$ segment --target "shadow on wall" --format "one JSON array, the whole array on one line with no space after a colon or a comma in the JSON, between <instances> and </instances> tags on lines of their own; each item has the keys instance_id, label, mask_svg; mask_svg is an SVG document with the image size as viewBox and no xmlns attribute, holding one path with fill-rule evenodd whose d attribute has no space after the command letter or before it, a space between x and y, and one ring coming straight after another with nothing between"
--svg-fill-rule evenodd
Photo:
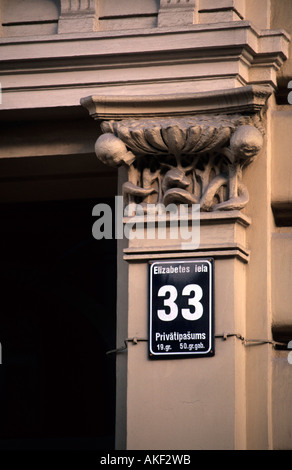
<instances>
[{"instance_id":1,"label":"shadow on wall","mask_svg":"<svg viewBox=\"0 0 292 470\"><path fill-rule=\"evenodd\" d=\"M0 405L1 413L0 436L0 449L42 448L47 449L97 449L114 448L115 392L115 358L105 355L106 351L112 348L115 342L116 249L114 240L94 240L91 235L92 219L91 213L93 205L98 201L73 201L64 203L54 203L13 205L0 207L1 221L1 298L0 339L2 346L2 363L0 371Z\"/></svg>"}]
</instances>

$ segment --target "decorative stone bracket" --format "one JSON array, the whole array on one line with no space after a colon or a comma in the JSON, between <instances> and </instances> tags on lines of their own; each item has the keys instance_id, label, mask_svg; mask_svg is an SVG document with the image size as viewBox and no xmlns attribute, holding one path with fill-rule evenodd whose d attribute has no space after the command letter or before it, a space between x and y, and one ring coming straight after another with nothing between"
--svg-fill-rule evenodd
<instances>
[{"instance_id":1,"label":"decorative stone bracket","mask_svg":"<svg viewBox=\"0 0 292 470\"><path fill-rule=\"evenodd\" d=\"M158 14L158 27L165 27L181 25L191 25L197 22L197 8L198 0L160 0L160 8Z\"/></svg>"},{"instance_id":2,"label":"decorative stone bracket","mask_svg":"<svg viewBox=\"0 0 292 470\"><path fill-rule=\"evenodd\" d=\"M202 211L243 209L248 201L248 191L242 181L242 171L260 151L263 143L262 131L254 125L251 119L239 116L202 116L198 117L160 119L111 121L102 123L103 135L98 138L95 148L96 154L100 160L113 166L126 165L128 169L128 181L122 186L125 204L138 203L147 209L147 204L200 204Z\"/></svg>"},{"instance_id":3,"label":"decorative stone bracket","mask_svg":"<svg viewBox=\"0 0 292 470\"><path fill-rule=\"evenodd\" d=\"M105 97L91 97L80 100L94 118L106 117L106 107L109 116L115 117L112 100L116 99L117 115L129 115L130 119L111 119L101 123L102 135L97 139L95 150L97 157L106 164L117 167L123 165L128 169L128 181L123 184L124 205L139 204L147 213L148 207L158 207L160 203L166 205L173 204L200 204L201 211L220 211L241 210L249 202L248 190L242 180L242 173L245 167L250 164L262 148L264 135L261 112L272 91L267 87L246 87L246 89L222 91L218 93L204 93L193 96L187 105L183 94L172 96L157 97L159 117L154 117L155 100L151 104L151 97L135 97L137 100L115 97L111 97L107 103ZM228 107L232 114L225 114ZM218 112L214 113L214 107Z\"/></svg>"},{"instance_id":4,"label":"decorative stone bracket","mask_svg":"<svg viewBox=\"0 0 292 470\"><path fill-rule=\"evenodd\" d=\"M98 4L96 0L61 0L61 14L59 20L58 32L61 33L84 32L88 32L97 30L98 20Z\"/></svg>"}]
</instances>

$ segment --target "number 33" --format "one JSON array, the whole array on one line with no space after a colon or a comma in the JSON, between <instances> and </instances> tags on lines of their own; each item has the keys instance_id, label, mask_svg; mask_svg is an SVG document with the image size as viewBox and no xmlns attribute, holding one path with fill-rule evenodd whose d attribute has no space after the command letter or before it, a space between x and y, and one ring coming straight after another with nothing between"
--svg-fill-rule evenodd
<instances>
[{"instance_id":1,"label":"number 33","mask_svg":"<svg viewBox=\"0 0 292 470\"><path fill-rule=\"evenodd\" d=\"M182 296L191 296L192 293L194 295L188 299L188 305L194 307L194 311L192 313L189 308L182 308L181 313L184 319L193 321L201 318L203 314L203 306L200 300L202 299L203 293L202 289L199 285L195 284L189 284L184 287L182 291ZM157 310L157 314L160 320L165 321L173 321L178 315L178 307L175 301L176 301L178 294L177 289L172 285L165 285L160 288L157 295L160 297L164 297L169 294L168 298L164 299L164 306L171 310L167 314L165 309L161 309Z\"/></svg>"}]
</instances>

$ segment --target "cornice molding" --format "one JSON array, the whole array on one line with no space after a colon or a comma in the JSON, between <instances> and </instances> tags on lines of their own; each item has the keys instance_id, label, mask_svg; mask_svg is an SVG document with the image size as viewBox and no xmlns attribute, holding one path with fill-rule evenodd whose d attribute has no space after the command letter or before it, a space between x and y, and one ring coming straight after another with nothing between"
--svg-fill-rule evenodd
<instances>
[{"instance_id":1,"label":"cornice molding","mask_svg":"<svg viewBox=\"0 0 292 470\"><path fill-rule=\"evenodd\" d=\"M277 81L277 72L288 54L289 37L284 31L276 30L257 31L248 21L232 21L223 23L201 24L178 27L141 29L120 31L104 31L21 38L1 38L0 43L2 72L1 79L3 98L2 110L43 108L48 107L77 106L81 96L100 94L106 97L115 95L126 96L155 95L160 96L166 93L173 95L183 88L186 94L185 104L191 95L198 103L197 109L202 107L201 100L207 100L204 112L211 113L216 111L217 102L212 106L213 93L214 87L221 91L223 96L218 92L217 100L223 100L226 106L222 108L222 112L229 112L229 99L224 90L240 89L249 86L270 86L275 89ZM236 107L231 93L232 112L250 112L249 104L243 101L243 108ZM192 111L185 108L181 114ZM111 117L116 119L118 111ZM253 98L257 95L252 90ZM203 92L207 95L198 96ZM130 116L125 112L124 117Z\"/></svg>"},{"instance_id":2,"label":"cornice molding","mask_svg":"<svg viewBox=\"0 0 292 470\"><path fill-rule=\"evenodd\" d=\"M170 238L170 218L166 214L166 237L163 243L158 238L158 242L145 239L142 245L138 238L131 240L128 247L123 250L125 261L134 262L150 259L156 259L179 258L183 255L185 257L204 257L207 255L217 259L236 258L245 263L249 262L250 253L246 241L246 229L251 224L251 220L240 211L221 211L204 213L200 212L200 244L197 250L183 249L180 240L175 240ZM145 229L145 217L141 216L135 216L135 222L137 230L142 231ZM188 217L188 229L192 230L192 214L190 213ZM158 229L160 220L159 217L154 217L155 228ZM124 223L131 222L131 218L125 218Z\"/></svg>"},{"instance_id":3,"label":"cornice molding","mask_svg":"<svg viewBox=\"0 0 292 470\"><path fill-rule=\"evenodd\" d=\"M214 113L223 114L248 113L252 114L261 110L265 105L273 89L269 86L261 86L251 85L244 87L231 89L197 93L183 93L159 95L134 95L130 96L116 95L109 96L99 95L94 95L81 99L81 103L88 111L93 118L99 120L156 117L182 116Z\"/></svg>"}]
</instances>

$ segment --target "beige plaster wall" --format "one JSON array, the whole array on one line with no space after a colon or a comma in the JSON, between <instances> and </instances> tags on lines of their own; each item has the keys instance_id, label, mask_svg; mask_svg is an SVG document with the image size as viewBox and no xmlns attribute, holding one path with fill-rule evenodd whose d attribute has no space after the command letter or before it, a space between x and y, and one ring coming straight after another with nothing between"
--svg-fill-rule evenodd
<instances>
[{"instance_id":1,"label":"beige plaster wall","mask_svg":"<svg viewBox=\"0 0 292 470\"><path fill-rule=\"evenodd\" d=\"M273 450L291 450L292 446L292 377L292 369L291 358L289 363L288 361L288 356L289 352L285 351L278 351L273 354L272 363L273 372L272 409L273 433Z\"/></svg>"},{"instance_id":2,"label":"beige plaster wall","mask_svg":"<svg viewBox=\"0 0 292 470\"><path fill-rule=\"evenodd\" d=\"M58 22L60 11L60 4L59 0L27 0L23 1L19 0L2 0L0 7L1 11L0 15L2 26L2 31L0 30L0 36L22 36L41 35L56 34L58 29Z\"/></svg>"},{"instance_id":3,"label":"beige plaster wall","mask_svg":"<svg viewBox=\"0 0 292 470\"><path fill-rule=\"evenodd\" d=\"M272 235L272 300L273 322L273 326L282 329L285 327L291 330L292 322L292 316L291 312L292 298L291 286L292 274L292 229L285 229L287 230L275 231Z\"/></svg>"},{"instance_id":4,"label":"beige plaster wall","mask_svg":"<svg viewBox=\"0 0 292 470\"><path fill-rule=\"evenodd\" d=\"M273 156L272 161L272 203L292 203L292 160L291 156L292 140L291 126L292 118L292 106L287 103L286 105L278 106L272 111L272 127L271 132L272 152Z\"/></svg>"},{"instance_id":5,"label":"beige plaster wall","mask_svg":"<svg viewBox=\"0 0 292 470\"><path fill-rule=\"evenodd\" d=\"M271 263L272 326L275 337L278 341L289 342L292 338L292 314L291 310L292 300L291 290L292 276L292 238L291 215L292 191L292 161L291 156L292 140L291 136L292 106L287 103L274 108L272 114L272 173L271 177L272 187L272 202L275 214L275 220L280 226L273 225L271 233L272 265ZM271 398L272 420L272 433L273 449L286 450L292 450L292 389L291 384L292 372L291 357L288 362L289 350L285 350L273 351L271 359L272 381ZM291 79L291 58L282 71L281 77ZM289 23L291 15L285 21ZM291 8L291 4L286 7Z\"/></svg>"},{"instance_id":6,"label":"beige plaster wall","mask_svg":"<svg viewBox=\"0 0 292 470\"><path fill-rule=\"evenodd\" d=\"M290 0L271 0L271 18L270 22L271 28L278 29L276 28L285 29L291 36L292 30L292 4ZM288 81L292 79L292 43L290 43L290 51L288 60L285 62L278 73L279 81L280 85L286 85Z\"/></svg>"},{"instance_id":7,"label":"beige plaster wall","mask_svg":"<svg viewBox=\"0 0 292 470\"><path fill-rule=\"evenodd\" d=\"M271 181L272 191L271 195L276 217L276 224L278 214L284 213L284 219L279 218L282 227L278 227L274 226L272 232L272 306L273 324L283 328L286 325L290 330L292 323L291 306L292 252L292 238L291 215L292 193L292 160L291 156L292 140L291 128L292 116L292 106L288 104L277 106L273 109L271 117L272 123L271 138L272 152Z\"/></svg>"},{"instance_id":8,"label":"beige plaster wall","mask_svg":"<svg viewBox=\"0 0 292 470\"><path fill-rule=\"evenodd\" d=\"M271 283L270 279L271 269L271 236L272 214L270 201L271 155L271 142L270 138L271 126L271 114L268 110L265 120L266 135L264 147L253 163L247 169L243 177L248 187L250 199L245 211L251 218L251 224L247 231L248 246L251 251L249 262L247 266L246 301L246 339L271 340ZM247 449L266 449L271 448L271 411L270 407L271 381L271 345L264 344L254 345L249 343L246 347L246 388L247 410ZM242 288L238 284L238 289Z\"/></svg>"}]
</instances>

